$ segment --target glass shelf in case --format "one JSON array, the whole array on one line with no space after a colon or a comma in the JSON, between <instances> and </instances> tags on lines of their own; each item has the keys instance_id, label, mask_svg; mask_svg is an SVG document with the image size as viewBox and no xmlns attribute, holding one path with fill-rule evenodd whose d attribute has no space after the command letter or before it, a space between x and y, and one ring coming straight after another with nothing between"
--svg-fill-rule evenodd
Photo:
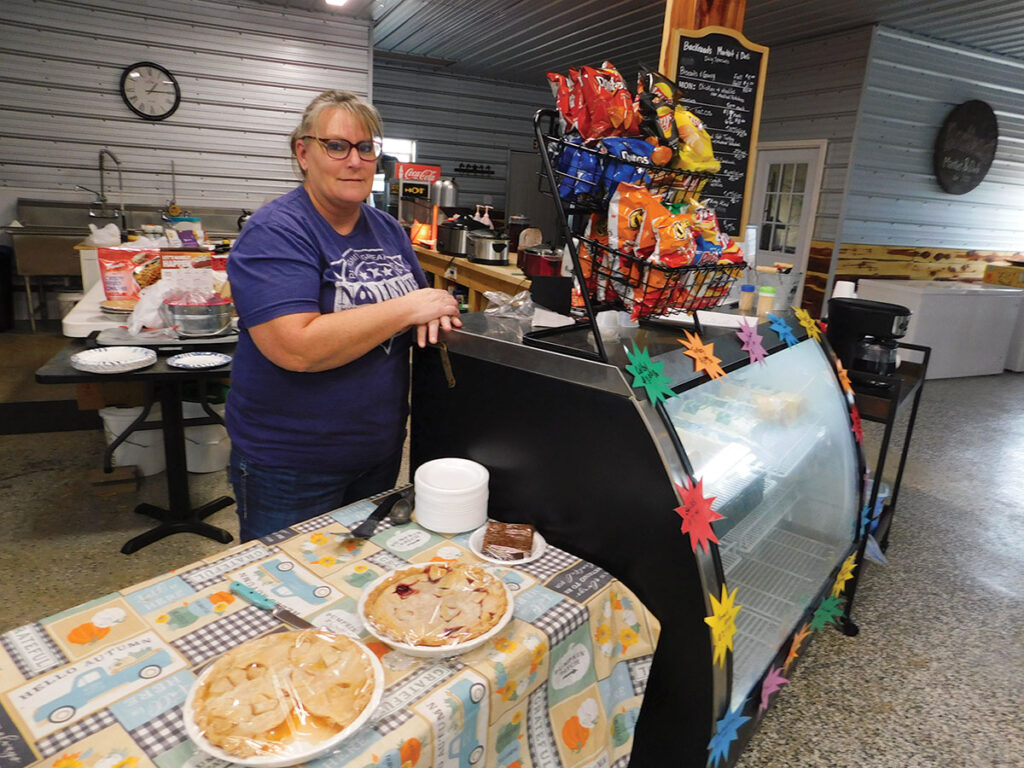
<instances>
[{"instance_id":1,"label":"glass shelf in case","mask_svg":"<svg viewBox=\"0 0 1024 768\"><path fill-rule=\"evenodd\" d=\"M731 709L736 707L747 697L834 569L841 563L854 541L858 502L858 462L845 400L827 357L818 343L810 340L768 356L764 364L752 364L683 392L665 402L665 409L697 479L703 480L704 494L715 497L713 508L725 518L714 523L727 589L737 590L737 632L734 643Z\"/></svg>"}]
</instances>

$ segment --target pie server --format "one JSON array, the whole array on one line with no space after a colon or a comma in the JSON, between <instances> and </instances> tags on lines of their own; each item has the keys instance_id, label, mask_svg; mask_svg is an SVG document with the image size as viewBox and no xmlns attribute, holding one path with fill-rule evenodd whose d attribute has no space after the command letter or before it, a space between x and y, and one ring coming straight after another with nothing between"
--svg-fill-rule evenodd
<instances>
[{"instance_id":1,"label":"pie server","mask_svg":"<svg viewBox=\"0 0 1024 768\"><path fill-rule=\"evenodd\" d=\"M276 618L283 622L300 629L316 629L314 625L258 591L237 581L233 581L230 585L230 591L238 595L252 604L262 609L270 612Z\"/></svg>"},{"instance_id":2,"label":"pie server","mask_svg":"<svg viewBox=\"0 0 1024 768\"><path fill-rule=\"evenodd\" d=\"M412 507L409 497L411 493L411 489L404 490L390 494L379 501L371 514L351 532L351 537L365 539L374 535L378 522L391 514L393 522L400 525L408 522Z\"/></svg>"}]
</instances>

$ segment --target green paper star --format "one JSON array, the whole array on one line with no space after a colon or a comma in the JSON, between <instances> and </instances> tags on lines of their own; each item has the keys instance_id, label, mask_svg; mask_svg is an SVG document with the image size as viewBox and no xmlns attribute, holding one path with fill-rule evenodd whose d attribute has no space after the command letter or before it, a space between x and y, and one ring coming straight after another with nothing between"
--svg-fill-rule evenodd
<instances>
[{"instance_id":1,"label":"green paper star","mask_svg":"<svg viewBox=\"0 0 1024 768\"><path fill-rule=\"evenodd\" d=\"M822 630L828 625L835 622L843 614L843 604L841 598L830 596L823 599L820 605L815 611L810 625L812 630Z\"/></svg>"},{"instance_id":2,"label":"green paper star","mask_svg":"<svg viewBox=\"0 0 1024 768\"><path fill-rule=\"evenodd\" d=\"M664 361L653 363L646 349L638 349L634 342L632 353L627 349L627 357L631 363L624 367L633 375L632 386L636 388L643 387L649 399L655 403L676 395L671 388L671 380L662 374Z\"/></svg>"}]
</instances>

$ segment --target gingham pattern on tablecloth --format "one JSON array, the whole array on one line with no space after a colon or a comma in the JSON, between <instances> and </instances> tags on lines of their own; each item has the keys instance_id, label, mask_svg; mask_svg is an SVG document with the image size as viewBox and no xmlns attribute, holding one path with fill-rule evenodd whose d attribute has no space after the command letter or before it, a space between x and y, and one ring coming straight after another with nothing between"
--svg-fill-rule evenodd
<instances>
[{"instance_id":1,"label":"gingham pattern on tablecloth","mask_svg":"<svg viewBox=\"0 0 1024 768\"><path fill-rule=\"evenodd\" d=\"M381 550L368 556L366 560L386 570L391 570L406 567L410 564L409 561L403 559L385 550Z\"/></svg>"},{"instance_id":2,"label":"gingham pattern on tablecloth","mask_svg":"<svg viewBox=\"0 0 1024 768\"><path fill-rule=\"evenodd\" d=\"M245 641L280 626L280 622L268 612L253 606L247 606L232 614L220 617L216 621L172 642L173 646L188 659L191 665L197 665L236 646Z\"/></svg>"},{"instance_id":3,"label":"gingham pattern on tablecloth","mask_svg":"<svg viewBox=\"0 0 1024 768\"><path fill-rule=\"evenodd\" d=\"M108 710L104 709L64 728L56 733L43 738L36 742L36 746L43 757L49 757L65 749L87 737L113 725L117 722L113 714Z\"/></svg>"},{"instance_id":4,"label":"gingham pattern on tablecloth","mask_svg":"<svg viewBox=\"0 0 1024 768\"><path fill-rule=\"evenodd\" d=\"M533 625L545 632L549 639L549 646L553 647L567 638L570 634L589 620L589 612L585 606L567 599L561 601L546 612L535 621Z\"/></svg>"},{"instance_id":5,"label":"gingham pattern on tablecloth","mask_svg":"<svg viewBox=\"0 0 1024 768\"><path fill-rule=\"evenodd\" d=\"M334 518L328 513L326 513L292 525L291 529L300 533L309 533L327 527L335 522Z\"/></svg>"},{"instance_id":6,"label":"gingham pattern on tablecloth","mask_svg":"<svg viewBox=\"0 0 1024 768\"><path fill-rule=\"evenodd\" d=\"M33 640L46 646L46 650L55 659L55 663L46 669L30 669L24 659L24 653L19 645L13 642L7 634L0 636L0 644L15 664L22 677L27 680L63 665L68 662L66 655L38 623L30 624L34 631Z\"/></svg>"},{"instance_id":7,"label":"gingham pattern on tablecloth","mask_svg":"<svg viewBox=\"0 0 1024 768\"><path fill-rule=\"evenodd\" d=\"M387 716L375 721L371 719L369 725L375 730L383 736L395 730L415 716L410 708L403 708Z\"/></svg>"},{"instance_id":8,"label":"gingham pattern on tablecloth","mask_svg":"<svg viewBox=\"0 0 1024 768\"><path fill-rule=\"evenodd\" d=\"M568 568L579 562L579 558L568 553L556 547L548 545L543 554L538 560L526 564L518 565L513 562L511 565L532 575L543 581Z\"/></svg>"},{"instance_id":9,"label":"gingham pattern on tablecloth","mask_svg":"<svg viewBox=\"0 0 1024 768\"><path fill-rule=\"evenodd\" d=\"M153 759L188 739L183 724L183 707L179 705L147 722L130 732L131 737L140 748Z\"/></svg>"},{"instance_id":10,"label":"gingham pattern on tablecloth","mask_svg":"<svg viewBox=\"0 0 1024 768\"><path fill-rule=\"evenodd\" d=\"M178 574L181 579L198 591L223 581L229 573L243 568L249 564L265 558L279 551L277 547L253 545L240 552L234 553L213 563L200 562L193 567Z\"/></svg>"},{"instance_id":11,"label":"gingham pattern on tablecloth","mask_svg":"<svg viewBox=\"0 0 1024 768\"><path fill-rule=\"evenodd\" d=\"M628 660L627 665L635 695L644 695L646 689L652 663L653 659L653 655L650 655Z\"/></svg>"},{"instance_id":12,"label":"gingham pattern on tablecloth","mask_svg":"<svg viewBox=\"0 0 1024 768\"><path fill-rule=\"evenodd\" d=\"M624 755L621 757L612 764L611 768L627 768L629 764L630 760L630 755Z\"/></svg>"}]
</instances>

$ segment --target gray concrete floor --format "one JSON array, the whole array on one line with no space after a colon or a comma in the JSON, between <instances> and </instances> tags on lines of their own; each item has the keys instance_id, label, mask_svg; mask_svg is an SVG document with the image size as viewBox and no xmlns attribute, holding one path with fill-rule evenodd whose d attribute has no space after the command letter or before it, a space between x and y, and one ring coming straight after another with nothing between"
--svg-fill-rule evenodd
<instances>
[{"instance_id":1,"label":"gray concrete floor","mask_svg":"<svg viewBox=\"0 0 1024 768\"><path fill-rule=\"evenodd\" d=\"M1024 557L1024 375L1008 375L927 382L891 538L888 566L867 565L853 612L862 632L850 639L831 629L816 634L739 761L740 768L1006 768L1024 765L1024 737L1019 723L1024 675L1024 622L1021 618ZM101 499L92 494L86 475L100 465L103 437L98 431L0 437L0 633L219 552L224 546L190 534L173 536L126 557L119 552L122 542L152 525L132 510L139 501L161 504L167 496L162 474L144 480L138 493ZM229 492L224 472L190 476L195 503ZM237 534L232 506L209 519ZM868 442L877 441L879 432L869 427Z\"/></svg>"}]
</instances>

